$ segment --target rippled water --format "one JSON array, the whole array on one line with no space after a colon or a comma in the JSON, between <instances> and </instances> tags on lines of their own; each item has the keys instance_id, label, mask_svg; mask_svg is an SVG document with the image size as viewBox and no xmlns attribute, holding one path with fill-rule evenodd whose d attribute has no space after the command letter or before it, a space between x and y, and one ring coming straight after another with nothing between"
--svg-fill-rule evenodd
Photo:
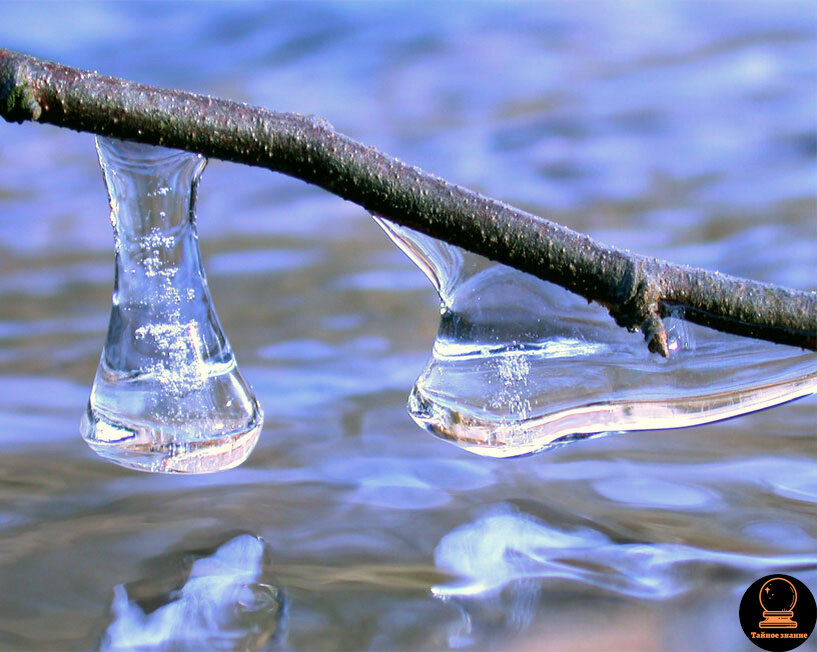
<instances>
[{"instance_id":1,"label":"rippled water","mask_svg":"<svg viewBox=\"0 0 817 652\"><path fill-rule=\"evenodd\" d=\"M259 446L243 467L206 477L164 477L127 471L96 458L77 431L105 337L113 272L108 205L90 137L44 126L0 124L0 136L0 648L79 648L164 640L191 647L208 635L212 644L301 649L571 648L751 649L738 624L737 607L746 586L766 572L785 571L817 589L817 403L814 397L728 421L677 431L649 431L585 442L527 459L486 460L438 441L414 426L405 409L407 394L428 359L439 319L438 301L426 280L361 209L292 179L212 161L199 188L199 234L214 302L241 365L267 415ZM301 5L3 4L1 45L126 77L325 117L342 131L435 173L632 250L805 289L815 289L817 45L814 11L807 3L580 3L518 6L406 4ZM181 614L199 627L179 640Z\"/></svg>"}]
</instances>

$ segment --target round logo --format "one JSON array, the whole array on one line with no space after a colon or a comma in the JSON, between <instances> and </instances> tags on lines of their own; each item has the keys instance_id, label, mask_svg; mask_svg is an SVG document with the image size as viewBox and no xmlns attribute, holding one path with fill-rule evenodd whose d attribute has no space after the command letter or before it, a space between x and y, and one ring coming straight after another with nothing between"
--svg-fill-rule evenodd
<instances>
[{"instance_id":1,"label":"round logo","mask_svg":"<svg viewBox=\"0 0 817 652\"><path fill-rule=\"evenodd\" d=\"M794 649L806 641L813 631L817 617L817 608L814 597L806 585L796 578L786 575L777 574L763 577L754 582L745 592L740 604L739 615L742 628L749 640L761 649L772 651L785 651Z\"/></svg>"}]
</instances>

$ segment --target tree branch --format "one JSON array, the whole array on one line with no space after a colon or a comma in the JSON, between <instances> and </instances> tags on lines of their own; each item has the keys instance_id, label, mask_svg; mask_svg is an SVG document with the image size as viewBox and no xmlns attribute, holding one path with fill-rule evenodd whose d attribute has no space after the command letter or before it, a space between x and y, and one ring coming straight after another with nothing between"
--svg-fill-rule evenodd
<instances>
[{"instance_id":1,"label":"tree branch","mask_svg":"<svg viewBox=\"0 0 817 652\"><path fill-rule=\"evenodd\" d=\"M588 236L451 183L394 159L338 133L328 122L315 117L275 112L241 103L174 90L161 89L77 69L0 49L0 113L8 122L30 120L113 137L202 153L209 157L268 168L313 183L380 216L529 273L605 306L620 326L643 331L651 351L669 355L663 317L680 306L685 319L726 332L817 350L817 292L804 292L661 261L603 245Z\"/></svg>"}]
</instances>

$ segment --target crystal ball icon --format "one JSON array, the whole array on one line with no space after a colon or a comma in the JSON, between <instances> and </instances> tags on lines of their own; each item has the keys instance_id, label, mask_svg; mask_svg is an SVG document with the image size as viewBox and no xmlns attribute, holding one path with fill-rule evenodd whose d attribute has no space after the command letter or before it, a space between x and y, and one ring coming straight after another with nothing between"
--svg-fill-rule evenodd
<instances>
[{"instance_id":1,"label":"crystal ball icon","mask_svg":"<svg viewBox=\"0 0 817 652\"><path fill-rule=\"evenodd\" d=\"M759 594L759 600L763 610L763 620L757 625L762 629L789 629L797 627L797 623L792 619L794 606L797 601L797 591L794 585L788 580L782 577L772 577L761 586Z\"/></svg>"},{"instance_id":2,"label":"crystal ball icon","mask_svg":"<svg viewBox=\"0 0 817 652\"><path fill-rule=\"evenodd\" d=\"M788 612L792 610L797 600L797 593L795 588L788 580L778 577L769 580L761 587L759 599L765 611L770 612Z\"/></svg>"}]
</instances>

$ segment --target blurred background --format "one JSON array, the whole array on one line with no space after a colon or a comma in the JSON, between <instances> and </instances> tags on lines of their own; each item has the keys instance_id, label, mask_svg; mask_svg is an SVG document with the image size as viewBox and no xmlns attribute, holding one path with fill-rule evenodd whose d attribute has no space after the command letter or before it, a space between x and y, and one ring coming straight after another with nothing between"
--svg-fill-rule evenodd
<instances>
[{"instance_id":1,"label":"blurred background","mask_svg":"<svg viewBox=\"0 0 817 652\"><path fill-rule=\"evenodd\" d=\"M267 420L255 454L237 470L211 476L173 477L130 472L97 459L77 434L106 331L114 269L108 203L91 136L42 125L1 123L0 128L0 649L39 649L148 646L296 649L754 649L739 627L737 607L748 584L766 573L788 572L817 590L817 401L811 398L741 418L687 430L637 433L574 444L533 458L484 460L435 439L416 427L405 412L406 397L429 354L440 315L431 285L360 208L301 182L261 170L211 160L199 188L199 236L214 301L243 371L263 405ZM817 11L810 2L645 2L536 3L0 3L0 46L129 79L320 116L356 139L441 176L631 250L803 289L817 289Z\"/></svg>"}]
</instances>

